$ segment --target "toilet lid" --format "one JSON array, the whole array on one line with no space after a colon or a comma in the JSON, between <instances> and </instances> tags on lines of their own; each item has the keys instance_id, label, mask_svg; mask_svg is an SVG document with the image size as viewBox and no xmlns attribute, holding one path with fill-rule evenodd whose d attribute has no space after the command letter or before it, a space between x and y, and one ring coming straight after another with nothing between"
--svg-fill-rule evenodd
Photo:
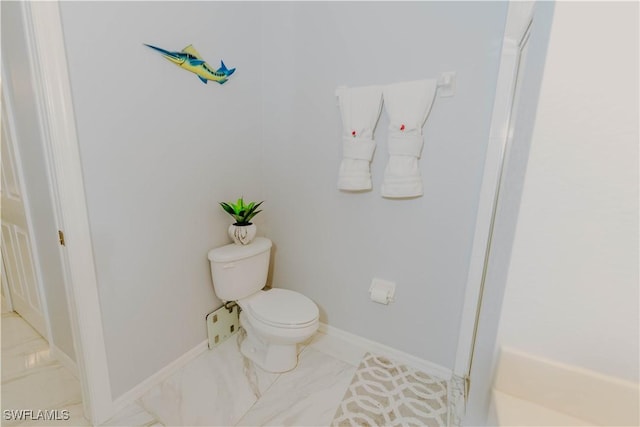
<instances>
[{"instance_id":1,"label":"toilet lid","mask_svg":"<svg viewBox=\"0 0 640 427\"><path fill-rule=\"evenodd\" d=\"M297 292L279 288L275 288L267 291L260 292L248 301L245 307L250 314L259 320L267 324L284 327L303 327L317 320L319 316L319 311L317 306L312 300Z\"/></svg>"}]
</instances>

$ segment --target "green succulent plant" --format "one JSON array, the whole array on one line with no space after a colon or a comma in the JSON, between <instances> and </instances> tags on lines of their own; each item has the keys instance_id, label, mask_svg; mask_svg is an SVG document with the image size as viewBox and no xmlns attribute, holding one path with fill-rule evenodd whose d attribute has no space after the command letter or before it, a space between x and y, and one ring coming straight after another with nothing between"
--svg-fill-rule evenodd
<instances>
[{"instance_id":1,"label":"green succulent plant","mask_svg":"<svg viewBox=\"0 0 640 427\"><path fill-rule=\"evenodd\" d=\"M230 215L234 218L235 222L234 225L241 226L251 225L251 219L262 211L256 209L264 202L262 201L258 203L254 202L246 204L241 196L234 205L233 201L228 203L224 202L220 202L221 207Z\"/></svg>"}]
</instances>

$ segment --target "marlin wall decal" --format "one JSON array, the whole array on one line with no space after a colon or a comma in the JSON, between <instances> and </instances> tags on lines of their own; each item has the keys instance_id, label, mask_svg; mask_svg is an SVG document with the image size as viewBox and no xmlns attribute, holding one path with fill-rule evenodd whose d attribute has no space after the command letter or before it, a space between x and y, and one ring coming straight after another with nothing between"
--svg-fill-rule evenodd
<instances>
[{"instance_id":1,"label":"marlin wall decal","mask_svg":"<svg viewBox=\"0 0 640 427\"><path fill-rule=\"evenodd\" d=\"M187 46L180 52L175 51L171 52L161 48L147 44L144 45L161 53L163 57L181 67L197 75L200 80L206 84L208 80L214 81L220 84L225 83L234 72L236 68L228 69L221 59L221 65L219 69L215 71L204 61L192 45Z\"/></svg>"}]
</instances>

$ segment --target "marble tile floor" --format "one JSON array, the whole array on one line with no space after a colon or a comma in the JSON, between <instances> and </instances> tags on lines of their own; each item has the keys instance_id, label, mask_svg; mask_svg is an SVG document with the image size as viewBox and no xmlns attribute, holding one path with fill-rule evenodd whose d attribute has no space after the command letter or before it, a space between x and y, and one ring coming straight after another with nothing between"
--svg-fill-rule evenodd
<instances>
[{"instance_id":1,"label":"marble tile floor","mask_svg":"<svg viewBox=\"0 0 640 427\"><path fill-rule=\"evenodd\" d=\"M112 426L329 426L337 409L366 350L354 344L319 333L301 346L298 366L292 371L280 374L267 373L241 355L239 347L244 331L240 332L212 350L207 350L139 398L102 425ZM47 342L15 313L2 313L2 409L67 409L71 420L56 423L37 421L25 422L3 421L2 426L39 426L60 425L87 426L91 424L83 416L80 387L75 377L50 356Z\"/></svg>"},{"instance_id":2,"label":"marble tile floor","mask_svg":"<svg viewBox=\"0 0 640 427\"><path fill-rule=\"evenodd\" d=\"M239 350L239 343L243 337L241 332L212 350L208 350L142 396L135 404L139 409L147 412L149 419L156 419L168 426L326 426L330 424L365 350L319 333L301 347L298 366L292 371L280 374L267 373L242 356ZM125 425L140 425L125 417L119 417L119 421Z\"/></svg>"},{"instance_id":3,"label":"marble tile floor","mask_svg":"<svg viewBox=\"0 0 640 427\"><path fill-rule=\"evenodd\" d=\"M90 426L89 421L84 418L79 380L66 368L51 357L48 343L25 321L16 313L8 310L3 300L2 304L1 335L1 360L2 426L60 425L75 426ZM68 411L68 420L53 420L45 421L36 419L38 410L59 410L58 418L67 418L62 411ZM3 410L34 410L34 415L16 419L8 419Z\"/></svg>"},{"instance_id":4,"label":"marble tile floor","mask_svg":"<svg viewBox=\"0 0 640 427\"><path fill-rule=\"evenodd\" d=\"M238 348L238 341L243 335L237 334L213 350L205 352L106 422L104 426L159 426L304 425L328 425L365 351L353 346L345 345L319 333L303 346L297 368L289 373L277 374L265 372L241 355ZM89 426L90 422L84 418L79 381L67 369L51 357L48 343L16 313L2 310L2 409L69 410L70 419L55 421L29 420L2 420L2 426L29 426L46 425Z\"/></svg>"}]
</instances>

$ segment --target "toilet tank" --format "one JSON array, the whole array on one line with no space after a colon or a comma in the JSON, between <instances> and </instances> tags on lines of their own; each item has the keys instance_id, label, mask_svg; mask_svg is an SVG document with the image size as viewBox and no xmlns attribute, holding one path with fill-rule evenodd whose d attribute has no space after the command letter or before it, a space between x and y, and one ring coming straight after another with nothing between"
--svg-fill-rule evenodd
<instances>
[{"instance_id":1,"label":"toilet tank","mask_svg":"<svg viewBox=\"0 0 640 427\"><path fill-rule=\"evenodd\" d=\"M210 250L207 257L210 261L214 290L219 299L225 301L237 301L255 293L262 289L266 283L269 267L270 251L272 243L268 238L258 237L252 243L245 245L230 244Z\"/></svg>"}]
</instances>

